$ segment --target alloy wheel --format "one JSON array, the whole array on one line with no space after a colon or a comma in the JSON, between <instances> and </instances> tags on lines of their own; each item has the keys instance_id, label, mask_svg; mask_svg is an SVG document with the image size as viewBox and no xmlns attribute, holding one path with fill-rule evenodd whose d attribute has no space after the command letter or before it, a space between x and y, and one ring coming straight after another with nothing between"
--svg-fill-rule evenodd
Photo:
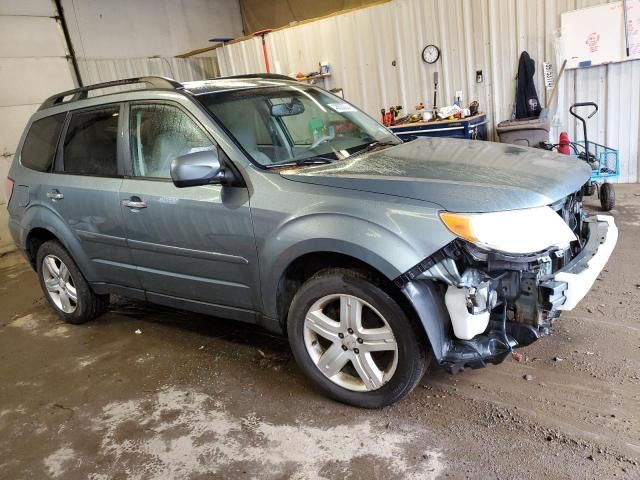
<instances>
[{"instance_id":1,"label":"alloy wheel","mask_svg":"<svg viewBox=\"0 0 640 480\"><path fill-rule=\"evenodd\" d=\"M370 391L379 389L390 380L395 372L398 361L398 348L394 334L388 322L375 308L365 301L352 295L342 294L333 294L322 297L313 304L306 314L304 324L304 341L306 349L317 368L334 383L344 388L354 391Z\"/></svg>"},{"instance_id":2,"label":"alloy wheel","mask_svg":"<svg viewBox=\"0 0 640 480\"><path fill-rule=\"evenodd\" d=\"M72 277L67 266L57 256L49 254L45 256L42 262L42 273L46 289L49 296L55 305L61 310L66 313L73 313L77 307L77 291Z\"/></svg>"}]
</instances>

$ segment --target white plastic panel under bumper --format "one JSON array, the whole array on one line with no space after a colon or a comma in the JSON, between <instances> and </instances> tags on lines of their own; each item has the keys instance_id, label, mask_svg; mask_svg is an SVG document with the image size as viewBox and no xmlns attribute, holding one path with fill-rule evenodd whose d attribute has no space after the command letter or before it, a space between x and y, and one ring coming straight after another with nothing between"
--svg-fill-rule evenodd
<instances>
[{"instance_id":1,"label":"white plastic panel under bumper","mask_svg":"<svg viewBox=\"0 0 640 480\"><path fill-rule=\"evenodd\" d=\"M594 255L587 261L587 267L578 273L573 273L560 271L554 277L555 280L567 283L567 288L564 293L566 300L558 309L563 311L572 310L582 299L590 289L607 262L616 244L618 236L618 230L612 216L598 215L594 218L598 222L608 222L608 227L605 238Z\"/></svg>"}]
</instances>

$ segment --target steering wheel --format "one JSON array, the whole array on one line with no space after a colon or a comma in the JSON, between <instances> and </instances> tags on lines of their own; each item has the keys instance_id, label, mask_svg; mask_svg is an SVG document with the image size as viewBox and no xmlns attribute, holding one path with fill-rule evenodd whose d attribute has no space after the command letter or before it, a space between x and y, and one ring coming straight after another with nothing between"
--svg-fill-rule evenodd
<instances>
[{"instance_id":1,"label":"steering wheel","mask_svg":"<svg viewBox=\"0 0 640 480\"><path fill-rule=\"evenodd\" d=\"M335 136L326 135L319 137L308 149L308 150L312 150L314 149L322 143L333 139L334 137Z\"/></svg>"}]
</instances>

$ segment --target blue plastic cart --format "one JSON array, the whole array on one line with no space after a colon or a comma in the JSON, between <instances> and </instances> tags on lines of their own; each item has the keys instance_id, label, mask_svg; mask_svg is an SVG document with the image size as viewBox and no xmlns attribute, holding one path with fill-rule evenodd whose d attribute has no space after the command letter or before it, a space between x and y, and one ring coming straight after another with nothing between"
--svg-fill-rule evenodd
<instances>
[{"instance_id":1,"label":"blue plastic cart","mask_svg":"<svg viewBox=\"0 0 640 480\"><path fill-rule=\"evenodd\" d=\"M598 105L593 102L574 103L569 109L570 113L582 122L583 126L583 141L573 142L571 144L574 156L585 161L590 165L592 172L590 180L588 181L583 190L586 195L592 195L597 191L603 211L610 211L615 205L615 192L612 184L606 180L619 177L619 151L597 143L588 141L586 120L594 116L598 110ZM592 107L593 111L585 118L576 113L575 109L580 107Z\"/></svg>"}]
</instances>

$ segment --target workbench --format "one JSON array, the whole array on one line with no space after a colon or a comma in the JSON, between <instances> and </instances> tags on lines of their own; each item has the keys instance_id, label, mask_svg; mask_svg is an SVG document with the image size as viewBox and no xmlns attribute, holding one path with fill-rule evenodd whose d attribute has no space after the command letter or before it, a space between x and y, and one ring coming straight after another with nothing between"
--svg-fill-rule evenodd
<instances>
[{"instance_id":1,"label":"workbench","mask_svg":"<svg viewBox=\"0 0 640 480\"><path fill-rule=\"evenodd\" d=\"M487 136L487 123L486 114L481 113L463 119L443 120L437 120L426 122L407 123L388 127L405 142L421 136L436 137L445 137L486 140Z\"/></svg>"}]
</instances>

